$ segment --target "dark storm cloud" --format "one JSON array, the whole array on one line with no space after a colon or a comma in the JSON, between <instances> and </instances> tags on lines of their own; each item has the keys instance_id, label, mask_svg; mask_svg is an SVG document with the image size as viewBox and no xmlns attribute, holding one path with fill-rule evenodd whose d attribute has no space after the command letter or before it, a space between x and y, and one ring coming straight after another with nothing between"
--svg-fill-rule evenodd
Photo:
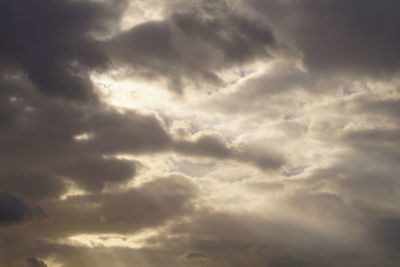
<instances>
[{"instance_id":1,"label":"dark storm cloud","mask_svg":"<svg viewBox=\"0 0 400 267\"><path fill-rule=\"evenodd\" d=\"M104 68L107 62L106 56L102 54L96 41L89 36L95 32L106 31L107 25L111 23L117 13L117 8L122 2L108 5L83 1L70 1L58 0L54 1L42 0L28 1L22 0L4 1L0 4L0 29L2 41L0 47L0 58L2 62L0 66L2 73L13 73L13 71L23 71L40 91L48 95L64 97L77 100L87 100L94 97L92 86L87 74L88 70L95 68Z\"/></svg>"},{"instance_id":2,"label":"dark storm cloud","mask_svg":"<svg viewBox=\"0 0 400 267\"><path fill-rule=\"evenodd\" d=\"M400 56L398 48L400 44L397 10L400 8L400 4L397 0L374 1L353 0L345 1L328 0L324 1L313 0L299 1L280 1L274 0L268 1L252 0L251 3L257 12L268 20L281 38L294 41L295 45L303 55L305 63L313 72L338 73L345 75L357 74L363 76L373 75L374 76L387 77L398 72L400 65Z\"/></svg>"},{"instance_id":3,"label":"dark storm cloud","mask_svg":"<svg viewBox=\"0 0 400 267\"><path fill-rule=\"evenodd\" d=\"M216 72L239 64L248 62L259 57L265 58L268 54L267 50L276 44L272 33L268 26L262 22L239 14L229 7L225 1L201 1L195 5L181 6L177 5L174 11L163 20L140 24L118 35L106 45L115 60L129 65L133 68L135 73L150 77L167 78L171 88L180 92L188 82L202 82L206 81L218 84L222 82Z\"/></svg>"},{"instance_id":4,"label":"dark storm cloud","mask_svg":"<svg viewBox=\"0 0 400 267\"><path fill-rule=\"evenodd\" d=\"M5 225L19 223L36 219L39 219L45 217L44 212L40 208L36 207L30 207L20 199L6 193L0 193L0 225Z\"/></svg>"}]
</instances>

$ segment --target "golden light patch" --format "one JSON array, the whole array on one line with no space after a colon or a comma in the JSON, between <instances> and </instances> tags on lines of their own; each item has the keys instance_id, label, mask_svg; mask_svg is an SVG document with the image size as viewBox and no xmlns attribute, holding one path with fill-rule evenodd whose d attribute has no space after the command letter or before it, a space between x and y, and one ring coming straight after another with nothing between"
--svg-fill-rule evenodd
<instances>
[{"instance_id":1,"label":"golden light patch","mask_svg":"<svg viewBox=\"0 0 400 267\"><path fill-rule=\"evenodd\" d=\"M158 235L160 231L157 229L152 229L148 230L145 230L133 235L113 234L87 234L75 235L68 238L66 242L75 245L88 247L92 248L99 247L104 247L109 248L116 247L120 247L136 249L147 247L153 247L157 245L153 243L149 242L149 239Z\"/></svg>"}]
</instances>

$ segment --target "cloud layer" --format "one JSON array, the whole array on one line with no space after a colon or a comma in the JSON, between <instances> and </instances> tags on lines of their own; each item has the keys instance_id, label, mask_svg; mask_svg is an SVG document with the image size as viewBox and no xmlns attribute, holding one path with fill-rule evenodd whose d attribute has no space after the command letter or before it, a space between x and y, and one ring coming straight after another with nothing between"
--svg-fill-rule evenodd
<instances>
[{"instance_id":1,"label":"cloud layer","mask_svg":"<svg viewBox=\"0 0 400 267\"><path fill-rule=\"evenodd\" d=\"M364 267L400 265L400 211L397 204L400 198L399 165L400 132L399 53L398 1L327 0L283 1L273 0L195 1L123 0L119 1L71 0L16 0L0 2L0 177L0 266L50 267L123 266L207 266L211 267L256 266L274 267L325 266Z\"/></svg>"}]
</instances>

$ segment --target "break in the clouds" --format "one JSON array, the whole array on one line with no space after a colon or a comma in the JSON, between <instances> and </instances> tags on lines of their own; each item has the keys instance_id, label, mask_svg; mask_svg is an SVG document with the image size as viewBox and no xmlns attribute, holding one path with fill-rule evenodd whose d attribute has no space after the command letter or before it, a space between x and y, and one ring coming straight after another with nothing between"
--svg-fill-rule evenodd
<instances>
[{"instance_id":1,"label":"break in the clouds","mask_svg":"<svg viewBox=\"0 0 400 267\"><path fill-rule=\"evenodd\" d=\"M0 2L0 267L72 267L112 266L231 267L235 266L296 267L300 266L393 267L400 265L400 210L397 204L400 199L399 161L400 157L400 95L398 74L400 68L398 12L400 5L397 1L342 0L249 0L185 0L15 0Z\"/></svg>"}]
</instances>

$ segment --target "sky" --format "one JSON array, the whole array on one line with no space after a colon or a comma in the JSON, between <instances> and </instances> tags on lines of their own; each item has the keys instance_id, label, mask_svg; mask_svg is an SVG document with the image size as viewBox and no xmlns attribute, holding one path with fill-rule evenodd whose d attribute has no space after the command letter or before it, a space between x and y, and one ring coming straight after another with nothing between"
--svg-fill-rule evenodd
<instances>
[{"instance_id":1,"label":"sky","mask_svg":"<svg viewBox=\"0 0 400 267\"><path fill-rule=\"evenodd\" d=\"M400 0L22 0L0 1L0 267L351 267L395 267L400 266L400 82Z\"/></svg>"}]
</instances>

